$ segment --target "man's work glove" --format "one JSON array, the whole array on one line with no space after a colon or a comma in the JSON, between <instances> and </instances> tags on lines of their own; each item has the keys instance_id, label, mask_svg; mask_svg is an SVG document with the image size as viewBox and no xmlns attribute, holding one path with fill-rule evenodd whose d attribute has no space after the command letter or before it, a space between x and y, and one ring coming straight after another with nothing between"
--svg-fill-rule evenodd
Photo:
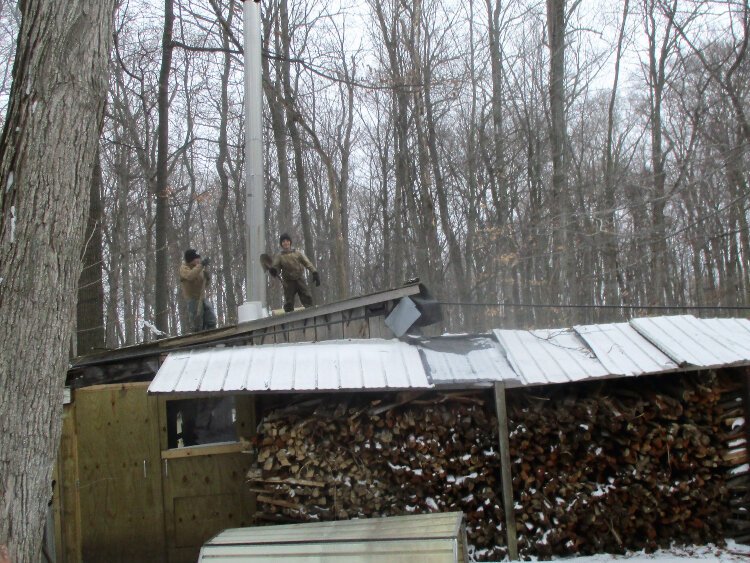
<instances>
[{"instance_id":1,"label":"man's work glove","mask_svg":"<svg viewBox=\"0 0 750 563\"><path fill-rule=\"evenodd\" d=\"M202 266L206 267L210 265L210 258L208 257L204 258L201 261Z\"/></svg>"},{"instance_id":2,"label":"man's work glove","mask_svg":"<svg viewBox=\"0 0 750 563\"><path fill-rule=\"evenodd\" d=\"M316 286L320 286L320 280L319 273L317 272L313 272L312 277L313 280Z\"/></svg>"},{"instance_id":3,"label":"man's work glove","mask_svg":"<svg viewBox=\"0 0 750 563\"><path fill-rule=\"evenodd\" d=\"M269 273L272 277L277 277L278 273L277 269L273 267L271 267L267 269Z\"/></svg>"}]
</instances>

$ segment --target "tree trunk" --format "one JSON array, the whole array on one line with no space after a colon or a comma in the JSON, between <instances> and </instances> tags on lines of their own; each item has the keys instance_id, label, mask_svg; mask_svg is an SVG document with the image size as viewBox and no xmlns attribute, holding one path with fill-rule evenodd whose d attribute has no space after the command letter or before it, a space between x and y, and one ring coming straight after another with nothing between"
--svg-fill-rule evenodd
<instances>
[{"instance_id":1,"label":"tree trunk","mask_svg":"<svg viewBox=\"0 0 750 563\"><path fill-rule=\"evenodd\" d=\"M400 38L398 30L398 14L394 13L389 20L384 11L382 0L371 0L387 52L389 73L392 87L392 116L395 132L394 154L395 160L395 174L393 227L390 232L384 233L385 237L390 237L393 275L397 284L403 281L404 272L408 271L406 247L408 243L408 235L407 222L404 218L407 212L404 200L411 184L410 159L408 144L408 102L406 82L402 71L401 50L399 44Z\"/></svg>"},{"instance_id":2,"label":"tree trunk","mask_svg":"<svg viewBox=\"0 0 750 563\"><path fill-rule=\"evenodd\" d=\"M300 213L300 219L304 243L305 253L309 258L314 259L315 255L312 239L312 230L310 214L308 202L308 185L305 172L304 161L304 156L301 136L298 128L295 119L291 118L288 123L289 132L291 137L295 162L295 174L297 182ZM317 263L315 267L320 267Z\"/></svg>"},{"instance_id":3,"label":"tree trunk","mask_svg":"<svg viewBox=\"0 0 750 563\"><path fill-rule=\"evenodd\" d=\"M218 147L218 153L216 161L216 167L220 182L220 191L216 211L217 225L222 254L221 274L226 295L226 315L228 323L232 324L236 323L238 308L237 301L234 291L234 286L231 268L233 261L231 238L228 229L226 213L229 196L229 176L226 169L229 152L227 131L229 107L228 92L228 87L231 70L231 55L229 51L229 40L225 31L222 31L223 63L221 78L221 102ZM228 12L228 25L232 21L234 10L234 2L231 2Z\"/></svg>"},{"instance_id":4,"label":"tree trunk","mask_svg":"<svg viewBox=\"0 0 750 563\"><path fill-rule=\"evenodd\" d=\"M25 562L38 560L47 505L51 495L51 475L60 440L63 386L76 301L76 286L81 270L81 256L89 194L107 90L107 74L114 0L28 0L21 2L22 26L19 34L8 115L0 142L0 319L0 466L0 550L8 549L10 561Z\"/></svg>"},{"instance_id":5,"label":"tree trunk","mask_svg":"<svg viewBox=\"0 0 750 563\"><path fill-rule=\"evenodd\" d=\"M332 257L334 268L334 298L339 299L346 299L349 295L348 268L348 261L346 253L346 246L344 242L342 220L345 215L342 210L342 203L340 191L341 179L334 166L333 155L327 152L314 127L304 119L300 112L295 112L294 117L307 134L326 171L326 182L330 204L330 236L333 240Z\"/></svg>"},{"instance_id":6,"label":"tree trunk","mask_svg":"<svg viewBox=\"0 0 750 563\"><path fill-rule=\"evenodd\" d=\"M90 186L90 202L85 235L84 239L83 266L78 285L78 297L76 331L77 355L82 355L104 347L104 301L102 277L103 272L102 263L103 259L102 244L102 222L103 218L101 196L102 174L98 149L94 162L94 169Z\"/></svg>"},{"instance_id":7,"label":"tree trunk","mask_svg":"<svg viewBox=\"0 0 750 563\"><path fill-rule=\"evenodd\" d=\"M296 96L296 92L292 85L289 63L291 49L290 42L290 34L288 28L288 12L286 3L284 3L281 15L282 26L285 26L286 32L281 34L282 42L282 50L285 63L283 67L283 81L286 116L286 122L293 149L295 174L297 185L298 199L300 214L300 220L305 255L315 262L315 256L312 232L312 225L308 201L308 183L305 168L303 143L298 124L300 120L294 105ZM316 267L320 268L320 264L315 263Z\"/></svg>"},{"instance_id":8,"label":"tree trunk","mask_svg":"<svg viewBox=\"0 0 750 563\"><path fill-rule=\"evenodd\" d=\"M271 74L270 59L263 56L262 63L264 79L263 86L271 118L271 124L277 156L279 197L277 207L279 232L288 232L293 234L292 204L289 171L287 138L286 131L284 99L282 89L282 80L287 80L286 74L290 72L290 65L288 61L288 48L282 61L275 61L275 78ZM275 38L274 52L284 50L288 43L289 37L287 9L285 0L280 0L279 5L279 12L280 20L271 21L268 25L277 25L273 34L266 34L265 40L270 42L271 37ZM266 49L270 51L270 45L265 45Z\"/></svg>"},{"instance_id":9,"label":"tree trunk","mask_svg":"<svg viewBox=\"0 0 750 563\"><path fill-rule=\"evenodd\" d=\"M325 167L328 189L331 205L330 213L332 218L331 233L334 239L333 254L335 281L335 297L340 300L345 299L349 296L347 269L348 265L346 260L342 229L342 211L340 195L338 189L339 181L330 155L326 153L320 141L311 127L302 122L304 128L313 141L313 145L318 153Z\"/></svg>"},{"instance_id":10,"label":"tree trunk","mask_svg":"<svg viewBox=\"0 0 750 563\"><path fill-rule=\"evenodd\" d=\"M354 125L354 86L356 70L353 60L351 72L345 60L346 54L342 52L341 55L346 74L347 84L340 86L342 105L346 104L346 119L339 129L340 133L338 145L341 156L341 166L337 188L340 195L342 251L347 270L351 262L349 240L349 192L351 188L350 183L350 165L352 149L352 133ZM351 281L347 277L347 284Z\"/></svg>"},{"instance_id":11,"label":"tree trunk","mask_svg":"<svg viewBox=\"0 0 750 563\"><path fill-rule=\"evenodd\" d=\"M550 292L548 297L552 300L564 303L577 294L574 287L575 272L572 258L574 254L573 241L569 240L570 202L568 191L568 175L565 152L567 134L566 129L565 104L565 34L566 0L547 0L547 17L550 55L549 89L550 109L550 145L552 161L552 183L550 212L552 216L552 276L550 280Z\"/></svg>"},{"instance_id":12,"label":"tree trunk","mask_svg":"<svg viewBox=\"0 0 750 563\"><path fill-rule=\"evenodd\" d=\"M604 191L602 202L602 225L599 232L600 243L599 244L602 255L602 265L604 281L604 304L611 306L620 304L617 280L618 259L618 252L616 212L615 177L615 158L613 145L615 122L614 118L619 79L619 73L629 7L629 0L624 0L623 5L623 11L617 45L613 82L608 109L607 132L607 142L605 152Z\"/></svg>"},{"instance_id":13,"label":"tree trunk","mask_svg":"<svg viewBox=\"0 0 750 563\"><path fill-rule=\"evenodd\" d=\"M411 185L420 218L417 238L420 242L415 249L418 255L424 258L424 265L420 273L429 288L438 294L442 293L438 283L442 286L442 264L437 229L437 218L433 196L433 180L426 129L425 118L425 96L426 84L430 77L428 68L430 61L422 61L421 51L423 47L422 32L422 0L413 0L412 5L412 13L411 22L412 34L409 38L407 47L411 57L413 79L419 81L420 87L414 88L413 101L414 109L412 117L416 134L417 167L419 180Z\"/></svg>"},{"instance_id":14,"label":"tree trunk","mask_svg":"<svg viewBox=\"0 0 750 563\"><path fill-rule=\"evenodd\" d=\"M124 247L127 240L127 203L130 189L129 178L129 162L122 142L115 142L115 150L113 168L115 184L115 200L112 205L114 214L108 219L111 227L108 250L108 290L106 302L106 315L105 344L106 348L111 349L118 347L121 343L119 336L122 332L120 315L118 314L120 294L127 295L122 287L127 280L123 278L123 261L130 255ZM127 317L132 311L125 305L125 324L133 322ZM116 141L123 141L119 136L119 130L115 136Z\"/></svg>"},{"instance_id":15,"label":"tree trunk","mask_svg":"<svg viewBox=\"0 0 750 563\"><path fill-rule=\"evenodd\" d=\"M274 137L279 149L280 203L279 230L293 230L293 218L291 188L288 169L286 125L285 121L289 120L290 112L286 107L282 107L282 99L288 104L294 104L294 96L291 91L291 35L288 6L287 0L280 0L278 5L281 30L277 35L277 53L280 47L283 56L277 69L281 74L281 84L278 84L279 90L283 85L283 92L278 90L279 102L279 114L280 122L277 129L277 123L273 120ZM307 251L312 249L312 233L303 233L306 247L306 255L311 256ZM274 109L272 106L272 119Z\"/></svg>"},{"instance_id":16,"label":"tree trunk","mask_svg":"<svg viewBox=\"0 0 750 563\"><path fill-rule=\"evenodd\" d=\"M156 328L168 334L169 280L169 255L167 241L169 222L169 188L168 184L169 130L169 80L173 50L174 0L165 0L164 5L165 10L162 43L162 57L159 81L158 100L158 128L157 151L155 230L155 286L154 319Z\"/></svg>"},{"instance_id":17,"label":"tree trunk","mask_svg":"<svg viewBox=\"0 0 750 563\"><path fill-rule=\"evenodd\" d=\"M667 253L665 208L667 204L665 158L662 137L662 106L664 91L666 84L667 59L672 48L672 18L668 19L667 26L660 44L658 44L655 0L646 0L646 29L648 42L649 64L649 81L651 160L652 174L651 215L651 259L650 263L651 277L649 288L648 301L650 305L658 305L671 300L667 292L667 280L669 263ZM673 0L673 8L677 1Z\"/></svg>"}]
</instances>

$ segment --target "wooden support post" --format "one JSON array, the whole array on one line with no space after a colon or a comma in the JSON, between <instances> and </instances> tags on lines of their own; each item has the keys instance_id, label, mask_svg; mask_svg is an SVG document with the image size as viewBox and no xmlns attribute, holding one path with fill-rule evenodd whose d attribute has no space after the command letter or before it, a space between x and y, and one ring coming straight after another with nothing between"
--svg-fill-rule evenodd
<instances>
[{"instance_id":1,"label":"wooden support post","mask_svg":"<svg viewBox=\"0 0 750 563\"><path fill-rule=\"evenodd\" d=\"M506 540L508 548L508 556L510 560L518 560L517 530L514 509L513 491L509 447L509 435L505 387L502 382L496 382L494 386L495 403L498 421L498 434L501 468L502 493L506 525Z\"/></svg>"}]
</instances>

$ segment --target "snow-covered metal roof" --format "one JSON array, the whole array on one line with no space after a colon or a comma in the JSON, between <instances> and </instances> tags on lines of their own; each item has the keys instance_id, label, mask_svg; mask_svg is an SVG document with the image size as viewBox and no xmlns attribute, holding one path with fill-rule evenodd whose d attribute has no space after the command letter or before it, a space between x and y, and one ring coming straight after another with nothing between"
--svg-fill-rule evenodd
<instances>
[{"instance_id":1,"label":"snow-covered metal roof","mask_svg":"<svg viewBox=\"0 0 750 563\"><path fill-rule=\"evenodd\" d=\"M657 373L677 369L678 365L668 356L648 340L642 336L628 323L610 323L612 324L584 325L574 327L575 332L581 337L602 364L609 374L624 376L640 375L648 373Z\"/></svg>"},{"instance_id":2,"label":"snow-covered metal roof","mask_svg":"<svg viewBox=\"0 0 750 563\"><path fill-rule=\"evenodd\" d=\"M609 375L606 369L584 342L575 332L569 329L526 330L495 330L494 333L504 351L511 366L520 377L523 385L534 385L550 383L562 383Z\"/></svg>"},{"instance_id":3,"label":"snow-covered metal roof","mask_svg":"<svg viewBox=\"0 0 750 563\"><path fill-rule=\"evenodd\" d=\"M446 336L408 340L340 340L320 342L205 349L170 353L148 390L155 393L260 392L419 389L480 386L499 381L510 387L576 382L597 378L647 375L687 369L750 364L750 321L743 319L700 319L686 315L682 316L635 319L627 323L576 326L568 329L526 330L494 330L490 336Z\"/></svg>"},{"instance_id":4,"label":"snow-covered metal roof","mask_svg":"<svg viewBox=\"0 0 750 563\"><path fill-rule=\"evenodd\" d=\"M742 363L750 361L750 322L746 319L699 319L691 315L681 315L635 319L630 322L633 328L650 341L681 366L687 365L707 368Z\"/></svg>"},{"instance_id":5,"label":"snow-covered metal roof","mask_svg":"<svg viewBox=\"0 0 750 563\"><path fill-rule=\"evenodd\" d=\"M429 375L436 386L461 385L486 382L503 381L509 384L515 381L517 386L521 384L516 373L498 347L497 343L493 338L486 336L446 336L419 341L418 345L426 364Z\"/></svg>"},{"instance_id":6,"label":"snow-covered metal roof","mask_svg":"<svg viewBox=\"0 0 750 563\"><path fill-rule=\"evenodd\" d=\"M151 393L184 393L288 391L423 389L432 387L420 357L418 349L398 340L369 339L340 341L233 347L194 350L170 353L148 388Z\"/></svg>"}]
</instances>

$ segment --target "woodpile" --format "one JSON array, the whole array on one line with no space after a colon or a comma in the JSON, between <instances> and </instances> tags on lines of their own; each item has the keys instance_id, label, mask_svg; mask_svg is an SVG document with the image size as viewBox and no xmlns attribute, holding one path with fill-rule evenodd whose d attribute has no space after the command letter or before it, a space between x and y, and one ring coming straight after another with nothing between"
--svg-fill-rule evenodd
<instances>
[{"instance_id":1,"label":"woodpile","mask_svg":"<svg viewBox=\"0 0 750 563\"><path fill-rule=\"evenodd\" d=\"M728 515L728 495L723 447L721 393L712 374L701 376L687 375L574 386L564 394L553 388L547 393L526 393L511 410L511 457L515 460L513 484L521 509L516 517L525 551L542 555L609 552L661 548L673 543L699 544L724 539L723 525Z\"/></svg>"},{"instance_id":2,"label":"woodpile","mask_svg":"<svg viewBox=\"0 0 750 563\"><path fill-rule=\"evenodd\" d=\"M748 453L726 447L743 429L727 424L727 407L727 391L712 373L515 390L508 393L510 450L520 554L545 557L658 548L673 543L721 542L730 510L731 465L740 463ZM460 510L466 515L467 535L476 560L496 560L505 557L505 521L502 509L496 416L491 392L407 394L322 396L273 410L260 421L255 446L259 464L247 477L256 495L259 521L296 522Z\"/></svg>"},{"instance_id":3,"label":"woodpile","mask_svg":"<svg viewBox=\"0 0 750 563\"><path fill-rule=\"evenodd\" d=\"M276 410L262 420L257 437L258 468L249 474L252 490L257 494L258 518L263 520L293 522L462 510L466 516L468 540L474 545L500 553L496 546L504 544L495 418L483 392L469 394L391 395L382 400L371 400L365 396L319 399Z\"/></svg>"},{"instance_id":4,"label":"woodpile","mask_svg":"<svg viewBox=\"0 0 750 563\"><path fill-rule=\"evenodd\" d=\"M727 535L743 543L750 543L750 460L747 447L747 430L746 421L748 413L748 406L745 401L748 392L745 386L740 383L750 375L750 370L745 369L740 372L744 377L722 378L721 384L724 389L720 405L723 417L724 445L723 458L728 465L727 480L727 485L730 495L729 501L731 514L727 522Z\"/></svg>"}]
</instances>

